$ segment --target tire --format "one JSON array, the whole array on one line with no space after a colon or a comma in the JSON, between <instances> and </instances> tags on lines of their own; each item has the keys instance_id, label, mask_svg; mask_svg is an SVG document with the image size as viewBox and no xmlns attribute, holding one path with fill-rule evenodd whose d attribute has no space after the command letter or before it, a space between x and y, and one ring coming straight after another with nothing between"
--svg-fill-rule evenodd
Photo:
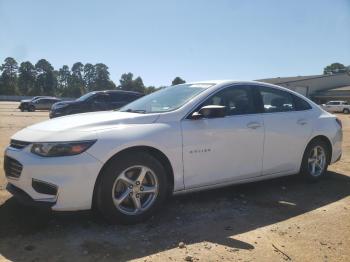
<instances>
[{"instance_id":1,"label":"tire","mask_svg":"<svg viewBox=\"0 0 350 262\"><path fill-rule=\"evenodd\" d=\"M29 105L28 112L34 112L35 110L35 108L32 104L30 107Z\"/></svg>"},{"instance_id":2,"label":"tire","mask_svg":"<svg viewBox=\"0 0 350 262\"><path fill-rule=\"evenodd\" d=\"M350 109L346 108L344 109L343 110L344 115L345 114L349 114L350 113Z\"/></svg>"},{"instance_id":3,"label":"tire","mask_svg":"<svg viewBox=\"0 0 350 262\"><path fill-rule=\"evenodd\" d=\"M20 108L20 111L22 112L26 111L22 108Z\"/></svg>"},{"instance_id":4,"label":"tire","mask_svg":"<svg viewBox=\"0 0 350 262\"><path fill-rule=\"evenodd\" d=\"M310 142L305 151L303 157L301 168L301 175L305 178L310 181L316 181L322 178L327 174L327 170L330 160L330 150L328 144L321 140L317 139Z\"/></svg>"},{"instance_id":5,"label":"tire","mask_svg":"<svg viewBox=\"0 0 350 262\"><path fill-rule=\"evenodd\" d=\"M97 209L109 223L133 224L144 221L153 215L164 202L168 195L168 181L165 168L157 159L147 153L139 152L134 152L121 155L111 160L103 170L98 179L96 186L96 193L94 197L94 203ZM145 174L143 179L139 178L142 170ZM142 209L137 209L137 201ZM146 191L151 191L154 190L154 193L146 193Z\"/></svg>"}]
</instances>

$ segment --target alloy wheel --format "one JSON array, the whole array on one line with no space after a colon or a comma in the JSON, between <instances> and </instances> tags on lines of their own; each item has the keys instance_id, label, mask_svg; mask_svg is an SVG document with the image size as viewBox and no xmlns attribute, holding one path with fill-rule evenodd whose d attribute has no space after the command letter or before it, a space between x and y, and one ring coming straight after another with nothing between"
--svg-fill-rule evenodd
<instances>
[{"instance_id":1,"label":"alloy wheel","mask_svg":"<svg viewBox=\"0 0 350 262\"><path fill-rule=\"evenodd\" d=\"M311 175L315 177L316 177L320 176L323 172L326 165L326 154L324 149L320 146L315 146L311 151L308 160L308 169Z\"/></svg>"},{"instance_id":2,"label":"alloy wheel","mask_svg":"<svg viewBox=\"0 0 350 262\"><path fill-rule=\"evenodd\" d=\"M153 171L149 168L145 166L139 165L141 166L133 166L128 168L121 173L116 179L113 185L112 190L112 196L113 202L116 208L123 213L127 215L138 215L145 212L147 210L152 206L157 197L159 189L159 185L157 177Z\"/></svg>"}]
</instances>

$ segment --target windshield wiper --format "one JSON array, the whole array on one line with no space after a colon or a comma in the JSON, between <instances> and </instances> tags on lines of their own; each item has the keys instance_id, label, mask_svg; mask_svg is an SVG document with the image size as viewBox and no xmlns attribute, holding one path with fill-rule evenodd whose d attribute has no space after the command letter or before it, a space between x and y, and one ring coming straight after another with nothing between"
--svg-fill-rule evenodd
<instances>
[{"instance_id":1,"label":"windshield wiper","mask_svg":"<svg viewBox=\"0 0 350 262\"><path fill-rule=\"evenodd\" d=\"M128 108L130 109L128 109L123 112L141 113L144 114L146 113L146 110L135 110Z\"/></svg>"}]
</instances>

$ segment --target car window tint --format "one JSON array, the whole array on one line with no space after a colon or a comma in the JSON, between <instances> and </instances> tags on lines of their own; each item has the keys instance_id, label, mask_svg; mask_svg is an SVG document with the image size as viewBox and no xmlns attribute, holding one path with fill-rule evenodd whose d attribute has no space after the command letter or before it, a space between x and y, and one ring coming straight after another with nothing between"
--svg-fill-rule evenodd
<instances>
[{"instance_id":1,"label":"car window tint","mask_svg":"<svg viewBox=\"0 0 350 262\"><path fill-rule=\"evenodd\" d=\"M251 92L250 87L246 86L232 86L234 87L229 87L222 90L213 95L203 103L200 107L211 105L217 105L226 106L226 115L232 115L251 114L256 112Z\"/></svg>"},{"instance_id":2,"label":"car window tint","mask_svg":"<svg viewBox=\"0 0 350 262\"><path fill-rule=\"evenodd\" d=\"M110 98L112 102L120 102L125 101L125 97L126 98L124 94L118 93L114 92L116 93L110 93Z\"/></svg>"},{"instance_id":3,"label":"car window tint","mask_svg":"<svg viewBox=\"0 0 350 262\"><path fill-rule=\"evenodd\" d=\"M307 110L311 109L311 107L309 103L303 99L295 95L292 95L294 104L295 106L295 110L300 111Z\"/></svg>"},{"instance_id":4,"label":"car window tint","mask_svg":"<svg viewBox=\"0 0 350 262\"><path fill-rule=\"evenodd\" d=\"M103 95L101 94L96 95L94 98L93 96L93 101L97 103L103 103L108 101L108 95L103 94Z\"/></svg>"},{"instance_id":5,"label":"car window tint","mask_svg":"<svg viewBox=\"0 0 350 262\"><path fill-rule=\"evenodd\" d=\"M278 89L266 87L259 87L260 92L262 99L264 110L264 112L268 113L275 112L281 112L294 111L295 109L292 96L290 93Z\"/></svg>"},{"instance_id":6,"label":"car window tint","mask_svg":"<svg viewBox=\"0 0 350 262\"><path fill-rule=\"evenodd\" d=\"M136 100L136 99L142 97L140 95L132 94L127 94L125 98L126 103L127 102L130 102Z\"/></svg>"}]
</instances>

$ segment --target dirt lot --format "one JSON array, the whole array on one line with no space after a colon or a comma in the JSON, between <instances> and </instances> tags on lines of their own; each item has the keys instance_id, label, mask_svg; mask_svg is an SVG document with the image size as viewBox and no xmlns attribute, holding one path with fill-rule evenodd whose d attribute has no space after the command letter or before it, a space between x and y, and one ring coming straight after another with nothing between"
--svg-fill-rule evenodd
<instances>
[{"instance_id":1,"label":"dirt lot","mask_svg":"<svg viewBox=\"0 0 350 262\"><path fill-rule=\"evenodd\" d=\"M350 261L350 115L339 115L343 122L344 132L343 157L341 161L329 168L329 176L319 183L313 184L305 183L296 176L232 187L173 198L167 206L162 209L158 215L146 223L133 226L110 226L87 212L57 214L21 207L5 189L6 182L2 169L0 173L0 260L25 261L94 261L98 260L109 261L139 260L144 261L217 261L224 260L247 261ZM0 102L0 161L2 166L4 149L7 145L12 134L24 127L48 118L48 112L18 112L16 103ZM184 242L184 248L178 248L180 242Z\"/></svg>"}]
</instances>

